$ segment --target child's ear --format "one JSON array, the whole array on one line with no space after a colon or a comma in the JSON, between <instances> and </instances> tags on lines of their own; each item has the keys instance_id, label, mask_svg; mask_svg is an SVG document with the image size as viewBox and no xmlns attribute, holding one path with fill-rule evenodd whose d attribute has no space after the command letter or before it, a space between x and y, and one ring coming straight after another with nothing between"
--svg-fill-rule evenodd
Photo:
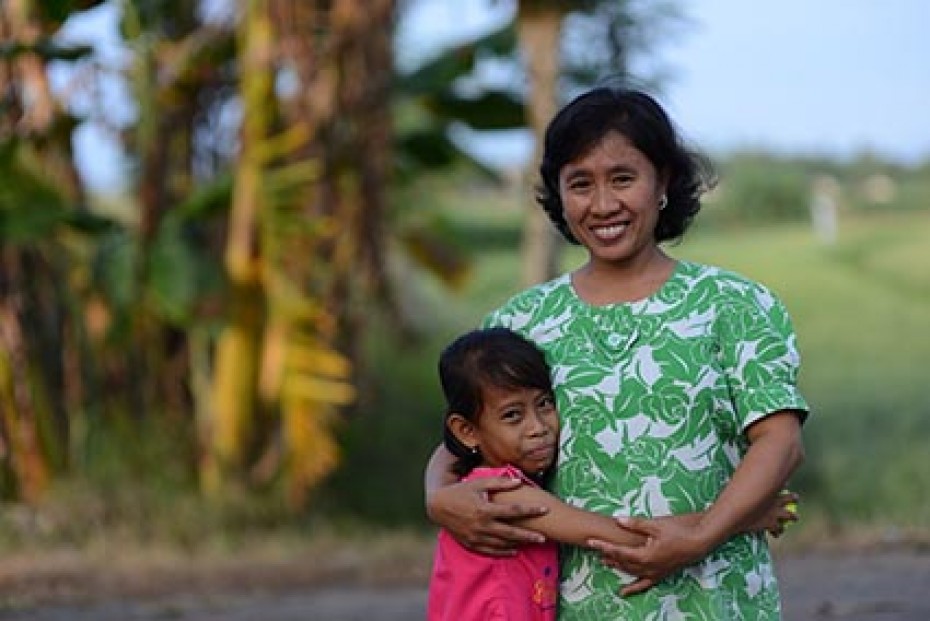
<instances>
[{"instance_id":1,"label":"child's ear","mask_svg":"<svg viewBox=\"0 0 930 621\"><path fill-rule=\"evenodd\" d=\"M447 419L446 424L449 429L458 441L467 448L471 449L478 446L477 428L473 423L462 415L457 413L451 413Z\"/></svg>"}]
</instances>

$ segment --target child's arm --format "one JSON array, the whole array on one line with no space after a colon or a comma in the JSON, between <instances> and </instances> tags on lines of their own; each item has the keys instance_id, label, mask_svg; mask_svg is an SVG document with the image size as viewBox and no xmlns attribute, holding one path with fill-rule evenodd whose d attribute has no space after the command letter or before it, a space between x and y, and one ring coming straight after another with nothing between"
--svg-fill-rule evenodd
<instances>
[{"instance_id":1,"label":"child's arm","mask_svg":"<svg viewBox=\"0 0 930 621\"><path fill-rule=\"evenodd\" d=\"M587 547L590 539L606 540L617 545L635 546L644 544L647 539L643 535L629 530L619 525L614 517L578 508L563 502L543 489L526 484L515 489L493 492L493 502L543 507L548 511L543 515L515 520L514 524L528 528L541 534L547 538L568 544ZM776 536L782 532L785 523L796 520L796 516L784 507L788 504L797 501L797 495L790 492L782 492L766 506L764 512L744 533L767 530ZM685 527L696 527L704 515L703 511L686 514L658 517L657 521L674 521Z\"/></svg>"},{"instance_id":2,"label":"child's arm","mask_svg":"<svg viewBox=\"0 0 930 621\"><path fill-rule=\"evenodd\" d=\"M543 534L546 538L577 546L587 547L590 539L606 540L618 545L637 546L646 542L645 537L620 526L613 517L581 509L563 502L550 493L540 488L525 484L518 488L494 493L493 501L503 503L545 507L548 511L543 515L516 520L514 523ZM686 525L696 525L702 514L694 513L678 516L671 516L659 519L679 520Z\"/></svg>"}]
</instances>

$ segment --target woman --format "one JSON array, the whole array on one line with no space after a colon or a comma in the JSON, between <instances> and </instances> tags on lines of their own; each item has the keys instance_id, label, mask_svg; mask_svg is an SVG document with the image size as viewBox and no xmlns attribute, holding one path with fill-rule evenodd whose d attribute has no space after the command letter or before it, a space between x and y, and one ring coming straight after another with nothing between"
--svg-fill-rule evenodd
<instances>
[{"instance_id":1,"label":"woman","mask_svg":"<svg viewBox=\"0 0 930 621\"><path fill-rule=\"evenodd\" d=\"M791 322L780 301L761 285L729 271L670 258L659 244L681 237L700 208L700 196L707 186L699 159L685 149L663 108L644 92L599 87L574 99L553 118L546 132L538 200L562 235L587 249L587 261L576 270L514 296L484 322L510 328L533 340L545 353L552 370L562 427L558 467L552 490L565 501L582 508L618 516L619 524L649 538L641 548L591 541L588 548L571 547L562 550L559 619L776 619L780 617L777 586L764 534L740 534L774 499L803 458L800 428L808 408L795 386L799 361ZM513 484L500 480L451 484L449 455L439 448L426 471L429 516L474 550L499 555L539 537L511 522L539 514L538 508L494 505L492 494ZM704 511L696 526L656 517Z\"/></svg>"}]
</instances>

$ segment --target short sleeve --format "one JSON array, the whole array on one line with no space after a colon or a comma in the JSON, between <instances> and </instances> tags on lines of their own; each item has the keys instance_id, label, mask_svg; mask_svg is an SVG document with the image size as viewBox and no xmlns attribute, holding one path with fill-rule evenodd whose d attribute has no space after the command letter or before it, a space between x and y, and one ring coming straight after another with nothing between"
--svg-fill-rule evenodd
<instances>
[{"instance_id":1,"label":"short sleeve","mask_svg":"<svg viewBox=\"0 0 930 621\"><path fill-rule=\"evenodd\" d=\"M481 321L479 325L480 329L485 329L493 327L500 325L500 321L497 317L497 313L496 311L486 315Z\"/></svg>"},{"instance_id":2,"label":"short sleeve","mask_svg":"<svg viewBox=\"0 0 930 621\"><path fill-rule=\"evenodd\" d=\"M508 465L497 467L490 467L480 466L475 468L461 480L465 481L482 478L507 477L515 479L520 479L525 482L535 486L536 484L521 471L513 465L507 464Z\"/></svg>"},{"instance_id":3,"label":"short sleeve","mask_svg":"<svg viewBox=\"0 0 930 621\"><path fill-rule=\"evenodd\" d=\"M789 314L780 300L765 288L757 285L742 291L728 300L723 306L718 331L722 360L731 397L740 423L743 429L770 414L785 410L797 411L802 422L806 419L809 407L796 386L800 364L797 341Z\"/></svg>"}]
</instances>

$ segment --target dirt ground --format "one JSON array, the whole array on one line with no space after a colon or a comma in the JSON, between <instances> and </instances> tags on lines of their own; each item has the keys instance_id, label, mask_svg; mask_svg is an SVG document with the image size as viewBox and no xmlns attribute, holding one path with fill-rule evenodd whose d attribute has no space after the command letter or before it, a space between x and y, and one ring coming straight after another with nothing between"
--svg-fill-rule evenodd
<instances>
[{"instance_id":1,"label":"dirt ground","mask_svg":"<svg viewBox=\"0 0 930 621\"><path fill-rule=\"evenodd\" d=\"M348 551L335 548L314 550L306 555L313 558L255 558L244 554L240 558L208 559L134 555L116 560L101 558L91 559L73 552L18 556L0 561L0 620L13 621L404 621L423 619L430 546L412 543L402 554L356 548ZM777 570L781 580L786 621L828 620L857 621L930 621L930 550L925 546L878 546L852 549L777 552Z\"/></svg>"}]
</instances>

